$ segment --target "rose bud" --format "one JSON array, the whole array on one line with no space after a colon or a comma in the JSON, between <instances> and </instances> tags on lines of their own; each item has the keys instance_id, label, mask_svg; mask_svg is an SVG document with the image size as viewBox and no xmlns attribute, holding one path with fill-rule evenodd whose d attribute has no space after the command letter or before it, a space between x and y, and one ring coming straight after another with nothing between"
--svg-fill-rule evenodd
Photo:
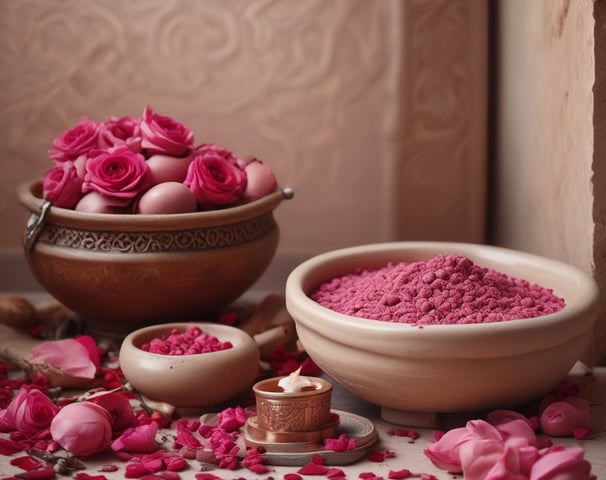
<instances>
[{"instance_id":1,"label":"rose bud","mask_svg":"<svg viewBox=\"0 0 606 480\"><path fill-rule=\"evenodd\" d=\"M572 435L575 429L588 429L590 426L590 407L589 403L586 399L578 397L571 397L561 401L557 401L550 404L544 409L540 416L540 425L541 429L545 434L559 437Z\"/></svg>"},{"instance_id":2,"label":"rose bud","mask_svg":"<svg viewBox=\"0 0 606 480\"><path fill-rule=\"evenodd\" d=\"M53 439L63 448L76 456L88 456L110 449L112 438L111 415L106 409L92 402L85 401L68 404L61 408L51 423L50 430Z\"/></svg>"}]
</instances>

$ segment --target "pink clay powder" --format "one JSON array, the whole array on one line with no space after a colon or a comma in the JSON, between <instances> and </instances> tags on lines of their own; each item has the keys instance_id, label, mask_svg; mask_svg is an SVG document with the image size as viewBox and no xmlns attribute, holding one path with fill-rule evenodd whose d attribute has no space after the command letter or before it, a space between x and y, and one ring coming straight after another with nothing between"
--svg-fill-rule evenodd
<instances>
[{"instance_id":1,"label":"pink clay powder","mask_svg":"<svg viewBox=\"0 0 606 480\"><path fill-rule=\"evenodd\" d=\"M340 313L362 318L419 325L485 323L536 317L556 312L565 306L564 300L554 295L552 291L522 279L515 278L488 268L477 266L468 257L456 255L438 255L429 260L409 263L388 263L385 267L377 269L360 269L354 273L334 278L322 284L310 295L313 300L326 307Z\"/></svg>"},{"instance_id":2,"label":"pink clay powder","mask_svg":"<svg viewBox=\"0 0 606 480\"><path fill-rule=\"evenodd\" d=\"M213 352L232 348L232 344L228 341L222 342L218 338L203 331L198 326L190 326L183 333L176 329L172 329L170 333L166 338L160 337L154 338L149 341L142 344L140 348L145 351L158 354L171 355L187 355Z\"/></svg>"}]
</instances>

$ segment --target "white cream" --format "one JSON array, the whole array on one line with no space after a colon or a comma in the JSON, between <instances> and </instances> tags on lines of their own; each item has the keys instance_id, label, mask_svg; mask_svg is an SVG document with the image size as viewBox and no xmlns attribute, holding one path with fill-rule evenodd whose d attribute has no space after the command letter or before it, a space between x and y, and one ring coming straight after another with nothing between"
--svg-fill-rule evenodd
<instances>
[{"instance_id":1,"label":"white cream","mask_svg":"<svg viewBox=\"0 0 606 480\"><path fill-rule=\"evenodd\" d=\"M309 377L301 376L300 373L301 367L288 376L283 378L278 382L278 386L282 388L285 393L290 393L301 392L304 388L309 387L313 387L313 384Z\"/></svg>"}]
</instances>

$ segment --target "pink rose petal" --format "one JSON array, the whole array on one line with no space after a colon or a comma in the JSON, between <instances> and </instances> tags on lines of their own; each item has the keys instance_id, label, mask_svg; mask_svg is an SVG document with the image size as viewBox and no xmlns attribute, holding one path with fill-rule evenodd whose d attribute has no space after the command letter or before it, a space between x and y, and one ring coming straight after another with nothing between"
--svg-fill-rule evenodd
<instances>
[{"instance_id":1,"label":"pink rose petal","mask_svg":"<svg viewBox=\"0 0 606 480\"><path fill-rule=\"evenodd\" d=\"M67 339L45 342L31 349L31 355L29 359L29 363L34 364L47 364L61 370L67 374L76 377L90 379L94 378L97 370L97 365L90 358L88 349L80 342L71 338Z\"/></svg>"}]
</instances>

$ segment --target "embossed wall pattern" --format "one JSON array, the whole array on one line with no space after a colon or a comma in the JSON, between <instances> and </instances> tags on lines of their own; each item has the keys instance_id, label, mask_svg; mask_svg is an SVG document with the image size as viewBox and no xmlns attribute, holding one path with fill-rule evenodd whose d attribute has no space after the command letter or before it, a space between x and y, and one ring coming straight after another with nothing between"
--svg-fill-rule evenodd
<instances>
[{"instance_id":1,"label":"embossed wall pattern","mask_svg":"<svg viewBox=\"0 0 606 480\"><path fill-rule=\"evenodd\" d=\"M0 249L19 248L27 214L16 202L15 185L41 175L50 166L47 151L54 137L84 115L99 121L110 115L140 114L146 104L189 125L196 134L196 142L210 141L223 144L243 156L254 154L273 167L282 185L294 187L295 198L275 211L282 235L278 254L306 255L346 245L404 238L426 238L481 241L483 233L486 66L486 8L485 1L450 0L133 0L3 0L0 18L0 135L2 176L0 180Z\"/></svg>"}]
</instances>

